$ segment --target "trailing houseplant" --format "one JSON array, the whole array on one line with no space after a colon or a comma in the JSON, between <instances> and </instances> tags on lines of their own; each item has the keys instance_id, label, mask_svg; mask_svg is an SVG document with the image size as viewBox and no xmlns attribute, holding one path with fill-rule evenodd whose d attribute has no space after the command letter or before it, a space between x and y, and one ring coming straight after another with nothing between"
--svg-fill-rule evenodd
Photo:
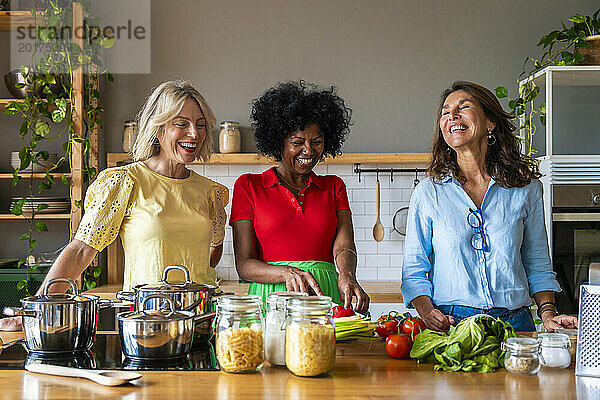
<instances>
[{"instance_id":1,"label":"trailing houseplant","mask_svg":"<svg viewBox=\"0 0 600 400\"><path fill-rule=\"evenodd\" d=\"M540 58L526 57L523 64L522 70L517 79L517 90L515 95L509 99L508 104L513 113L520 121L519 127L520 133L517 137L524 142L525 152L530 156L538 153L533 144L533 137L536 131L534 118L538 118L543 126L546 122L546 104L535 105L535 100L540 92L540 88L535 83L533 78L536 73L551 65L597 65L598 61L592 58L595 51L600 55L600 50L588 51L600 47L600 8L591 16L576 14L567 19L570 26L561 21L561 29L552 31L541 38L537 45L543 49ZM499 85L495 90L497 98L507 98L509 94L508 88ZM525 81L524 85L519 83Z\"/></svg>"},{"instance_id":2,"label":"trailing houseplant","mask_svg":"<svg viewBox=\"0 0 600 400\"><path fill-rule=\"evenodd\" d=\"M31 262L36 243L34 232L48 232L47 224L36 219L36 214L48 208L48 204L39 204L30 213L24 214L23 207L29 198L51 189L55 183L54 173L61 164L69 165L69 174L72 170L71 159L74 143L82 143L84 164L83 171L85 181L89 182L96 174L96 169L87 162L90 147L89 132L101 129L101 114L103 110L99 103L98 76L96 72L100 65L99 52L100 47L110 48L115 40L100 35L88 36L81 48L71 38L57 37L57 33L73 20L73 3L80 3L85 11L89 10L89 1L67 2L60 0L38 0L31 11L34 21L35 35L31 65L19 68L25 83L16 84L18 88L25 89L26 95L24 100L10 102L5 109L6 114L21 117L22 123L18 134L23 144L19 152L20 166L13 172L13 186L25 178L28 194L14 203L11 212L15 215L23 215L27 221L27 231L20 236L20 240L27 242L27 255L18 261L18 266L27 268L26 278L17 283L17 289L29 294L30 273L38 269L39 265ZM86 73L85 99L83 107L86 127L85 132L76 132L74 118L75 112L74 73L79 67ZM49 154L43 147L44 142L51 139L63 139L64 155L54 163L48 163ZM101 271L100 266L94 265L83 273L83 289L95 287ZM32 165L43 167L43 178L37 186ZM36 50L52 44L52 52L41 53ZM73 188L67 174L63 174L62 183ZM102 74L111 82L113 77L105 70ZM92 21L97 25L97 20L88 17L87 21ZM78 202L75 207L82 207Z\"/></svg>"}]
</instances>

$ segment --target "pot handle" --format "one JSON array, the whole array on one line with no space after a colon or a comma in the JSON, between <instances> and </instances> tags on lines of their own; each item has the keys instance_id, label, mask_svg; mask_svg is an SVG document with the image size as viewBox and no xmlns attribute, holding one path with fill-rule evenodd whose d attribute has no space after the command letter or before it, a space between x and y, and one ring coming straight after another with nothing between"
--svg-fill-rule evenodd
<instances>
[{"instance_id":1,"label":"pot handle","mask_svg":"<svg viewBox=\"0 0 600 400\"><path fill-rule=\"evenodd\" d=\"M207 313L195 316L194 319L195 323L198 323L210 320L215 318L216 314L216 312L211 312Z\"/></svg>"},{"instance_id":2,"label":"pot handle","mask_svg":"<svg viewBox=\"0 0 600 400\"><path fill-rule=\"evenodd\" d=\"M116 295L116 298L120 300L124 300L132 302L135 302L135 293L133 292L128 291L124 291L120 290L122 291L118 291Z\"/></svg>"},{"instance_id":3,"label":"pot handle","mask_svg":"<svg viewBox=\"0 0 600 400\"><path fill-rule=\"evenodd\" d=\"M3 311L4 315L11 317L19 316L26 317L37 317L37 312L32 310L26 310L22 308L18 307L4 307Z\"/></svg>"},{"instance_id":4,"label":"pot handle","mask_svg":"<svg viewBox=\"0 0 600 400\"><path fill-rule=\"evenodd\" d=\"M166 315L166 318L170 316L176 311L174 302L172 298L164 294L160 293L154 293L145 297L142 302L141 307L141 311L145 314L146 312L145 307L147 303L150 299L157 298L164 299L162 300L168 301L167 302L169 306L169 314Z\"/></svg>"},{"instance_id":5,"label":"pot handle","mask_svg":"<svg viewBox=\"0 0 600 400\"><path fill-rule=\"evenodd\" d=\"M193 282L190 277L190 273L189 271L185 266L181 265L170 265L165 267L163 271L162 282L166 284L175 285L173 286L178 286L177 284L173 284L168 282L167 280L168 272L172 270L179 270L183 272L184 274L185 283L179 286L183 286L186 284L193 283Z\"/></svg>"},{"instance_id":6,"label":"pot handle","mask_svg":"<svg viewBox=\"0 0 600 400\"><path fill-rule=\"evenodd\" d=\"M50 280L45 284L43 294L44 296L48 296L49 288L52 284L60 282L68 283L71 287L73 296L77 296L78 294L78 289L74 281L68 278L55 278Z\"/></svg>"},{"instance_id":7,"label":"pot handle","mask_svg":"<svg viewBox=\"0 0 600 400\"><path fill-rule=\"evenodd\" d=\"M113 301L109 299L99 299L98 302L98 309L104 309L112 307L113 303Z\"/></svg>"}]
</instances>

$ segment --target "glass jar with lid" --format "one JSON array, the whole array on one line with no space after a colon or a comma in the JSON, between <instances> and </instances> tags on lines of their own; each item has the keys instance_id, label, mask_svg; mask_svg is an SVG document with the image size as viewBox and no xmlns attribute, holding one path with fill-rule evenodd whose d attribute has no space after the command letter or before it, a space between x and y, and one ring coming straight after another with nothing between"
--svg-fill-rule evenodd
<instances>
[{"instance_id":1,"label":"glass jar with lid","mask_svg":"<svg viewBox=\"0 0 600 400\"><path fill-rule=\"evenodd\" d=\"M217 301L217 314L215 319L216 355L221 370L234 373L246 373L258 371L262 366L264 359L263 333L264 323L262 309L262 299L256 295L232 295L219 297Z\"/></svg>"},{"instance_id":2,"label":"glass jar with lid","mask_svg":"<svg viewBox=\"0 0 600 400\"><path fill-rule=\"evenodd\" d=\"M569 349L571 345L569 338L569 336L563 333L540 333L538 337L541 346L540 361L542 366L556 368L567 368L571 363L571 357Z\"/></svg>"},{"instance_id":3,"label":"glass jar with lid","mask_svg":"<svg viewBox=\"0 0 600 400\"><path fill-rule=\"evenodd\" d=\"M291 298L309 296L304 292L274 292L269 294L267 301L267 311L265 319L265 359L272 365L281 366L285 366L285 309L287 301Z\"/></svg>"},{"instance_id":4,"label":"glass jar with lid","mask_svg":"<svg viewBox=\"0 0 600 400\"><path fill-rule=\"evenodd\" d=\"M295 375L306 377L324 375L333 370L335 363L335 333L332 319L331 298L326 296L309 296L292 298L286 304L286 347L285 356L287 368Z\"/></svg>"},{"instance_id":5,"label":"glass jar with lid","mask_svg":"<svg viewBox=\"0 0 600 400\"><path fill-rule=\"evenodd\" d=\"M138 123L133 120L129 120L124 122L123 137L123 151L127 153L131 152L133 150L133 146L137 137L138 129Z\"/></svg>"},{"instance_id":6,"label":"glass jar with lid","mask_svg":"<svg viewBox=\"0 0 600 400\"><path fill-rule=\"evenodd\" d=\"M540 368L540 361L539 357L540 347L538 339L528 338L509 338L504 342L502 344L502 350L506 351L505 360L505 366L506 370L512 373L529 375L536 374Z\"/></svg>"},{"instance_id":7,"label":"glass jar with lid","mask_svg":"<svg viewBox=\"0 0 600 400\"><path fill-rule=\"evenodd\" d=\"M241 136L239 128L239 123L234 121L223 121L220 125L221 128L219 136L219 151L222 153L237 153L241 152Z\"/></svg>"}]
</instances>

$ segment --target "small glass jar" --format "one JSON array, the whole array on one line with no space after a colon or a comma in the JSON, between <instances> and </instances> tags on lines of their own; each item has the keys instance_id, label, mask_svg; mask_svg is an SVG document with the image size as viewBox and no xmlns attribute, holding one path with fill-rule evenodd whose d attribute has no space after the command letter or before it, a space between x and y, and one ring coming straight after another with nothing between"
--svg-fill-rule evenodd
<instances>
[{"instance_id":1,"label":"small glass jar","mask_svg":"<svg viewBox=\"0 0 600 400\"><path fill-rule=\"evenodd\" d=\"M577 342L578 330L576 329L561 328L554 331L557 333L562 333L567 335L568 336L570 341L570 345L569 350L571 358L571 363L574 363L576 361L577 347Z\"/></svg>"},{"instance_id":2,"label":"small glass jar","mask_svg":"<svg viewBox=\"0 0 600 400\"><path fill-rule=\"evenodd\" d=\"M138 123L133 120L129 120L124 122L123 137L123 151L127 153L131 152L137 136L138 130Z\"/></svg>"},{"instance_id":3,"label":"small glass jar","mask_svg":"<svg viewBox=\"0 0 600 400\"><path fill-rule=\"evenodd\" d=\"M540 368L540 362L539 357L540 347L538 339L526 338L509 338L504 342L502 344L502 350L506 351L505 360L505 367L507 371L517 374L532 375L537 373Z\"/></svg>"},{"instance_id":4,"label":"small glass jar","mask_svg":"<svg viewBox=\"0 0 600 400\"><path fill-rule=\"evenodd\" d=\"M335 365L335 334L331 308L331 298L326 296L309 296L289 299L286 308L286 347L285 356L287 368L295 375L307 377L324 375L332 371Z\"/></svg>"},{"instance_id":5,"label":"small glass jar","mask_svg":"<svg viewBox=\"0 0 600 400\"><path fill-rule=\"evenodd\" d=\"M287 301L291 298L309 296L304 292L274 292L269 294L267 301L267 311L265 321L265 359L272 365L281 366L285 366L285 309Z\"/></svg>"},{"instance_id":6,"label":"small glass jar","mask_svg":"<svg viewBox=\"0 0 600 400\"><path fill-rule=\"evenodd\" d=\"M221 129L219 136L219 151L222 153L237 153L241 152L241 137L239 127L239 123L234 121L225 121L220 124Z\"/></svg>"},{"instance_id":7,"label":"small glass jar","mask_svg":"<svg viewBox=\"0 0 600 400\"><path fill-rule=\"evenodd\" d=\"M217 314L215 319L216 349L217 360L222 371L236 373L246 373L259 371L264 361L263 329L264 323L262 312L262 299L256 295L232 295L217 298Z\"/></svg>"},{"instance_id":8,"label":"small glass jar","mask_svg":"<svg viewBox=\"0 0 600 400\"><path fill-rule=\"evenodd\" d=\"M540 361L542 366L556 368L567 368L571 363L571 355L569 349L571 345L568 335L561 333L539 333L538 337L541 346Z\"/></svg>"}]
</instances>

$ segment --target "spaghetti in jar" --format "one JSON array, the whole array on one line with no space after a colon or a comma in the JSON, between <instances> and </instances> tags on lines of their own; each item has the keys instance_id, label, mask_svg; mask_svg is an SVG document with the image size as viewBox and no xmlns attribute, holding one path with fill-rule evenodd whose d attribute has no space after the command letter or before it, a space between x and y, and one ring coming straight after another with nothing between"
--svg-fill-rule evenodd
<instances>
[{"instance_id":1,"label":"spaghetti in jar","mask_svg":"<svg viewBox=\"0 0 600 400\"><path fill-rule=\"evenodd\" d=\"M264 323L262 313L262 301L260 297L255 295L234 295L230 296L224 296L217 299L216 336L216 352L217 360L222 371L233 373L247 373L259 371L264 361L264 352L263 331Z\"/></svg>"}]
</instances>

